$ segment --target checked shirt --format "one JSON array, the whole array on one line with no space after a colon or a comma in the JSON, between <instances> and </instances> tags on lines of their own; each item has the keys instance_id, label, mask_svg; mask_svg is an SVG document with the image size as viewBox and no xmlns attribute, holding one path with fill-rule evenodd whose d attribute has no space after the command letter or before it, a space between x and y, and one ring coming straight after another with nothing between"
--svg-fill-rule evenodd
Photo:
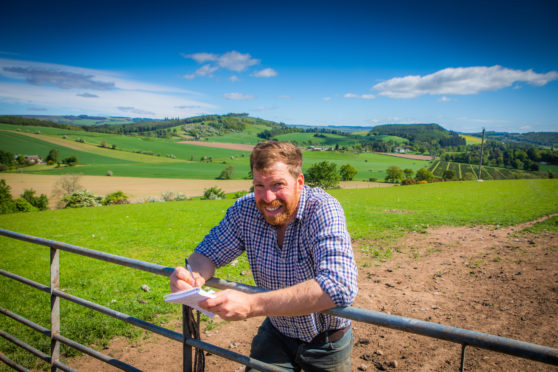
<instances>
[{"instance_id":1,"label":"checked shirt","mask_svg":"<svg viewBox=\"0 0 558 372\"><path fill-rule=\"evenodd\" d=\"M290 286L314 278L337 306L349 306L354 300L357 293L357 271L343 210L338 201L321 189L304 186L299 202L296 218L288 226L285 232L282 249L278 248L276 228L268 223L256 207L254 193L248 194L235 202L227 211L225 216L218 226L214 227L195 250L210 259L217 268L229 263L245 251L257 286L269 290L274 290ZM275 316L269 317L275 328L285 335L308 342L321 332L338 329L350 325L350 320L320 313L301 316Z\"/></svg>"}]
</instances>

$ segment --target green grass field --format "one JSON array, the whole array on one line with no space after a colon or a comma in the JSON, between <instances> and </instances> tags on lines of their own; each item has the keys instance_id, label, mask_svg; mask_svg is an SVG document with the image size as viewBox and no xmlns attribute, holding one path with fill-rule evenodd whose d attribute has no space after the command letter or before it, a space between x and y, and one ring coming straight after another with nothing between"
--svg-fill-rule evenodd
<instances>
[{"instance_id":1,"label":"green grass field","mask_svg":"<svg viewBox=\"0 0 558 372\"><path fill-rule=\"evenodd\" d=\"M45 166L22 168L17 171L25 173L58 175L63 174L78 174L104 176L109 169L115 176L136 177L196 179L215 179L227 165L234 166L233 179L243 179L248 175L249 169L248 151L220 149L179 143L171 140L136 136L126 136L87 132L72 131L54 128L22 127L4 124L0 124L0 149L17 154L36 154L45 158L49 151L54 148L58 149L62 158L75 154L79 160L79 166L58 168ZM428 165L427 161L413 160L371 153L304 151L304 171L314 163L326 160L336 163L339 169L344 164L352 164L358 172L354 180L367 180L371 178L383 180L386 174L385 170L392 165L415 170ZM25 132L34 133L39 131L45 140L26 136ZM99 147L104 140L109 147L113 144L117 144L117 150ZM215 160L210 163L198 161L204 156L210 156ZM133 151L150 151L161 156L139 154ZM84 139L86 143L82 144L74 140L78 138ZM247 139L238 137L237 142L245 143ZM254 127L249 127L256 143ZM177 159L166 158L167 154L173 154ZM80 150L71 149L65 146L77 146ZM13 132L19 128L23 133ZM306 135L306 133L296 133L296 135ZM46 142L49 139L58 143ZM230 136L240 135L233 132ZM61 136L68 136L65 141Z\"/></svg>"},{"instance_id":2,"label":"green grass field","mask_svg":"<svg viewBox=\"0 0 558 372\"><path fill-rule=\"evenodd\" d=\"M558 180L511 180L479 183L473 182L453 182L374 189L336 190L331 192L341 203L345 209L349 231L353 239L360 241L363 251L370 242L388 249L391 240L409 231L422 231L429 226L452 225L495 225L504 226L532 220L558 211ZM192 201L125 205L95 208L45 211L0 216L0 227L5 229L172 267L184 264L182 259L191 252L209 230L221 219L233 200L216 201ZM139 318L163 325L179 313L179 306L163 303L162 296L168 292L168 282L166 278L61 251L60 286L67 292ZM138 330L121 322L62 300L61 307L62 316L61 334L85 344L105 345L115 335L131 337L139 334ZM0 237L0 268L45 284L49 282L49 248ZM45 327L49 327L49 295L0 276L0 305ZM2 315L0 319L0 328L48 353L49 339ZM251 277L241 274L248 269L246 259L242 255L237 266L218 269L217 277L251 284ZM36 359L2 339L0 343L0 350L12 359L30 368L35 365ZM556 229L555 219L540 228ZM145 283L152 289L145 293L140 288Z\"/></svg>"}]
</instances>

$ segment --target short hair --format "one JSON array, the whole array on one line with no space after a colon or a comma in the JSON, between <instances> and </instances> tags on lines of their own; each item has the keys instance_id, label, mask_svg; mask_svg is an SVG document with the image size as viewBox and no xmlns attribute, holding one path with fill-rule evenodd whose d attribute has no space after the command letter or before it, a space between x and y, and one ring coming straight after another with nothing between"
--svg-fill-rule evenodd
<instances>
[{"instance_id":1,"label":"short hair","mask_svg":"<svg viewBox=\"0 0 558 372\"><path fill-rule=\"evenodd\" d=\"M256 170L260 171L268 169L276 162L284 162L287 166L290 174L296 178L302 173L302 153L298 147L289 142L268 141L258 143L253 150L250 156L250 165L252 172Z\"/></svg>"}]
</instances>

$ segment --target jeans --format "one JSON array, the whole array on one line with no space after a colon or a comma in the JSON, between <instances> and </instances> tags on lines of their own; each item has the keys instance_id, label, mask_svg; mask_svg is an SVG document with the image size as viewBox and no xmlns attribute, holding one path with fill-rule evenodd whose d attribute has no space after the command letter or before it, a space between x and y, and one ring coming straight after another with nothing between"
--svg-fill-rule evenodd
<instances>
[{"instance_id":1,"label":"jeans","mask_svg":"<svg viewBox=\"0 0 558 372\"><path fill-rule=\"evenodd\" d=\"M316 372L320 371L337 372L346 372L350 371L351 363L351 355L353 343L353 334L350 328L340 340L333 342L327 342L323 344L312 344L293 338L284 335L274 328L269 319L267 317L258 330L257 334L252 341L250 357L271 364L293 371L297 371ZM255 370L247 366L246 372Z\"/></svg>"}]
</instances>

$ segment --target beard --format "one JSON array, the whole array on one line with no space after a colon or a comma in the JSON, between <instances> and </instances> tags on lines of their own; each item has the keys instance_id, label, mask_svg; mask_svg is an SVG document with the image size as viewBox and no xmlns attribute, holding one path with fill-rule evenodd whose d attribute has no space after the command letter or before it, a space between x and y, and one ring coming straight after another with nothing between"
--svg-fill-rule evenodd
<instances>
[{"instance_id":1,"label":"beard","mask_svg":"<svg viewBox=\"0 0 558 372\"><path fill-rule=\"evenodd\" d=\"M298 203L293 203L290 205L286 202L282 200L277 199L269 203L260 200L257 204L258 209L262 214L268 223L274 226L278 226L283 225L289 221L296 211ZM265 208L273 209L278 208L282 209L281 213L269 215Z\"/></svg>"}]
</instances>

